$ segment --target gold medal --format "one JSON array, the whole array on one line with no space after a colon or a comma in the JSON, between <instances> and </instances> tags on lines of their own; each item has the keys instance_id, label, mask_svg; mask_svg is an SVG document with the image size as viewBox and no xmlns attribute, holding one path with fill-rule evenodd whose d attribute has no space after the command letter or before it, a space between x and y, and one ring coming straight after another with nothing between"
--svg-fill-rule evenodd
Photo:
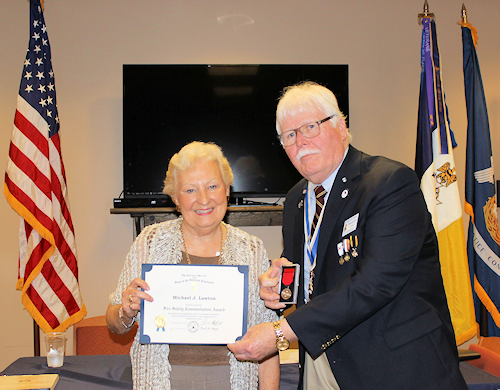
<instances>
[{"instance_id":1,"label":"gold medal","mask_svg":"<svg viewBox=\"0 0 500 390\"><path fill-rule=\"evenodd\" d=\"M353 257L357 257L358 255L357 249L358 245L358 239L357 234L354 238L354 243L352 251L352 255Z\"/></svg>"},{"instance_id":2,"label":"gold medal","mask_svg":"<svg viewBox=\"0 0 500 390\"><path fill-rule=\"evenodd\" d=\"M289 287L287 287L281 291L281 296L284 300L288 300L292 295L292 292Z\"/></svg>"},{"instance_id":3,"label":"gold medal","mask_svg":"<svg viewBox=\"0 0 500 390\"><path fill-rule=\"evenodd\" d=\"M293 294L291 289L290 287L294 280L295 274L295 267L283 267L283 270L281 278L281 286L282 290L280 295L283 300L283 301L287 301L291 298Z\"/></svg>"},{"instance_id":4,"label":"gold medal","mask_svg":"<svg viewBox=\"0 0 500 390\"><path fill-rule=\"evenodd\" d=\"M349 254L346 254L344 258L345 262L347 262L351 259L350 258Z\"/></svg>"}]
</instances>

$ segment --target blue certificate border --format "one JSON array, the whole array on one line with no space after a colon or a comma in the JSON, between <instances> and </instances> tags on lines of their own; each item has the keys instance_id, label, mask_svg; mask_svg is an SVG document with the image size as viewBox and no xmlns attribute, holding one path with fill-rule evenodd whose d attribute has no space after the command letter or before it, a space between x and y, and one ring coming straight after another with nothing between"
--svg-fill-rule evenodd
<instances>
[{"instance_id":1,"label":"blue certificate border","mask_svg":"<svg viewBox=\"0 0 500 390\"><path fill-rule=\"evenodd\" d=\"M243 317L241 335L237 340L241 339L245 334L247 330L248 315L248 311L249 269L249 265L220 265L200 264L196 264L195 267L228 267L237 268L239 272L244 275L243 312ZM189 267L191 265L185 264L164 264L150 263L148 264L142 264L141 277L144 281L145 279L146 273L151 271L155 267L160 266L162 267L169 266L173 267L178 266L185 266ZM141 319L139 325L140 336L139 341L142 344L152 344L149 336L144 334L143 327L144 322L142 319L145 312L144 300L141 300Z\"/></svg>"}]
</instances>

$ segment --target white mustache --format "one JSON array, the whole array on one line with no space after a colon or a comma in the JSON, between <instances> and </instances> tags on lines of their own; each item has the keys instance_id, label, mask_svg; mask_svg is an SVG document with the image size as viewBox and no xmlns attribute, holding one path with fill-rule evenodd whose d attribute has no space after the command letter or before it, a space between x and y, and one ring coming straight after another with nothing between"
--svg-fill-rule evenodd
<instances>
[{"instance_id":1,"label":"white mustache","mask_svg":"<svg viewBox=\"0 0 500 390\"><path fill-rule=\"evenodd\" d=\"M304 156L315 154L319 154L320 152L320 150L316 149L302 149L297 153L296 158L299 162Z\"/></svg>"}]
</instances>

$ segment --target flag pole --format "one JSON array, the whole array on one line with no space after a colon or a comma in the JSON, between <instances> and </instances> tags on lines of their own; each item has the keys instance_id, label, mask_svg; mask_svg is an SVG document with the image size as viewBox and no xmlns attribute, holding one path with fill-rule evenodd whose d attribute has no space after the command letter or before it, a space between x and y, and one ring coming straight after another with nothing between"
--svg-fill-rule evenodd
<instances>
[{"instance_id":1,"label":"flag pole","mask_svg":"<svg viewBox=\"0 0 500 390\"><path fill-rule=\"evenodd\" d=\"M34 320L33 319L34 343L34 356L40 356L40 328L36 321ZM44 0L40 0L42 12L44 12Z\"/></svg>"},{"instance_id":2,"label":"flag pole","mask_svg":"<svg viewBox=\"0 0 500 390\"><path fill-rule=\"evenodd\" d=\"M488 318L488 312L485 306L481 300L480 303L480 312L479 335L483 337L489 337ZM469 26L473 40L475 46L477 39L477 33L473 30L475 30L472 26L468 24L467 15L467 11L465 6L463 2L462 6L461 11L462 26ZM476 35L476 37L473 36Z\"/></svg>"},{"instance_id":3,"label":"flag pole","mask_svg":"<svg viewBox=\"0 0 500 390\"><path fill-rule=\"evenodd\" d=\"M37 324L35 320L33 320L34 340L34 356L40 356L40 328L38 324Z\"/></svg>"}]
</instances>

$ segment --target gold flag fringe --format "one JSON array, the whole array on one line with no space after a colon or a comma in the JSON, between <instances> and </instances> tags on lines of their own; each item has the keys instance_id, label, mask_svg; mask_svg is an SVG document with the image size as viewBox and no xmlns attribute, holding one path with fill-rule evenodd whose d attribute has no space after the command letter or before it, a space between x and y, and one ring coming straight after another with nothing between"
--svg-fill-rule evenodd
<instances>
[{"instance_id":1,"label":"gold flag fringe","mask_svg":"<svg viewBox=\"0 0 500 390\"><path fill-rule=\"evenodd\" d=\"M470 23L461 21L463 22L459 23L461 24L461 27L466 27L470 29L471 31L472 36L475 48L477 49L478 39L477 29L470 24Z\"/></svg>"}]
</instances>

